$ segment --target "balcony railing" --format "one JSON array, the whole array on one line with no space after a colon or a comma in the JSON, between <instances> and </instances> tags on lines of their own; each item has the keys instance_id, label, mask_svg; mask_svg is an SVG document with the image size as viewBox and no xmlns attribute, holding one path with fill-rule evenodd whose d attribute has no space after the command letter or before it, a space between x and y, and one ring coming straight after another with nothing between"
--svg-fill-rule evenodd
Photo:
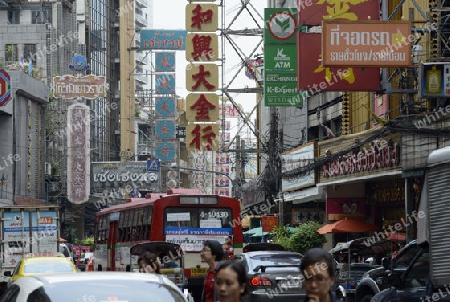
<instances>
[{"instance_id":1,"label":"balcony railing","mask_svg":"<svg viewBox=\"0 0 450 302\"><path fill-rule=\"evenodd\" d=\"M28 63L21 63L18 61L5 61L1 59L0 60L0 69L3 69L13 71L21 71L28 75L29 72L29 67ZM31 76L36 79L38 80L42 80L43 78L43 68L39 67L37 67L33 64L32 68L32 72Z\"/></svg>"},{"instance_id":2,"label":"balcony railing","mask_svg":"<svg viewBox=\"0 0 450 302\"><path fill-rule=\"evenodd\" d=\"M149 7L147 5L147 1L145 0L136 0L136 4L144 8L145 8Z\"/></svg>"},{"instance_id":3,"label":"balcony railing","mask_svg":"<svg viewBox=\"0 0 450 302\"><path fill-rule=\"evenodd\" d=\"M137 14L135 14L135 18L136 22L137 22L142 25L145 26L147 26L147 21L144 17Z\"/></svg>"}]
</instances>

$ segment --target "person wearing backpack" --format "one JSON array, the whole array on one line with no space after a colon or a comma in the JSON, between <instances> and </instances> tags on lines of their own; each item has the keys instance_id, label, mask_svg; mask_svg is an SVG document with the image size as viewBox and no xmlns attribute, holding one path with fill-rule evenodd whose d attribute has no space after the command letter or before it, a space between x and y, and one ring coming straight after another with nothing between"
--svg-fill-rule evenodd
<instances>
[{"instance_id":1,"label":"person wearing backpack","mask_svg":"<svg viewBox=\"0 0 450 302\"><path fill-rule=\"evenodd\" d=\"M222 258L223 260L224 253L222 245L219 241L213 240L208 240L203 243L203 248L200 253L201 262L207 264L208 268L204 282L202 297L201 302L214 302L218 300L216 295L215 288L215 277L216 271L220 266Z\"/></svg>"}]
</instances>

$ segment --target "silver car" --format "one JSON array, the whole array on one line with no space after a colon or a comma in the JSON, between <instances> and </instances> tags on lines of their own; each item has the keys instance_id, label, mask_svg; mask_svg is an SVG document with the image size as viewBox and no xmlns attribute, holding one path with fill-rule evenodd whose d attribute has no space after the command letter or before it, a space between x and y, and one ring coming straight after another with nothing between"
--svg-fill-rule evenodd
<instances>
[{"instance_id":1,"label":"silver car","mask_svg":"<svg viewBox=\"0 0 450 302\"><path fill-rule=\"evenodd\" d=\"M140 302L148 301L157 302L188 302L187 296L172 282L162 275L154 274L147 274L124 272L92 272L90 273L68 274L57 274L43 275L31 277L22 277L12 284L0 299L0 302L9 302L13 301L18 302L36 301L43 302L84 302L117 301Z\"/></svg>"},{"instance_id":2,"label":"silver car","mask_svg":"<svg viewBox=\"0 0 450 302\"><path fill-rule=\"evenodd\" d=\"M242 261L245 265L247 272L247 278L248 294L244 301L255 302L300 302L306 295L304 288L302 275L300 270L300 266L302 255L298 253L285 251L267 251L256 251L246 252L234 256L234 259Z\"/></svg>"}]
</instances>

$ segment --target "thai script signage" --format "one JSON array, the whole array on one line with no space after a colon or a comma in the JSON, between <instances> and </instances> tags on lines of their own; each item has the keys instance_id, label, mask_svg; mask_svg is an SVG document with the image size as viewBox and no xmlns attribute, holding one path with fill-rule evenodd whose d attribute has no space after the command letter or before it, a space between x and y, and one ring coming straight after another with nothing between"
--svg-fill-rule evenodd
<instances>
[{"instance_id":1,"label":"thai script signage","mask_svg":"<svg viewBox=\"0 0 450 302\"><path fill-rule=\"evenodd\" d=\"M83 76L77 76L66 75L62 76L57 76L53 78L53 96L56 98L70 99L74 99L79 97L89 99L94 99L100 97L106 97L106 92L108 89L108 85L104 76L97 76L93 75Z\"/></svg>"},{"instance_id":2,"label":"thai script signage","mask_svg":"<svg viewBox=\"0 0 450 302\"><path fill-rule=\"evenodd\" d=\"M68 130L67 139L67 197L70 202L76 204L82 204L88 201L90 193L90 178L89 180L90 171L90 107L80 103L69 106L68 111L67 126Z\"/></svg>"},{"instance_id":3,"label":"thai script signage","mask_svg":"<svg viewBox=\"0 0 450 302\"><path fill-rule=\"evenodd\" d=\"M120 162L98 163L92 163L92 177L93 191L99 193L106 189L116 188L119 187L123 188L128 185L132 186L137 189L146 190L156 190L159 186L159 172L147 172L147 161L140 161L138 162Z\"/></svg>"},{"instance_id":4,"label":"thai script signage","mask_svg":"<svg viewBox=\"0 0 450 302\"><path fill-rule=\"evenodd\" d=\"M336 176L341 176L380 169L398 166L400 162L400 143L396 142L383 140L378 140L372 142L370 147L365 148L365 147L358 151L348 153L348 154L329 161L322 166L321 177L324 178L328 178Z\"/></svg>"},{"instance_id":5,"label":"thai script signage","mask_svg":"<svg viewBox=\"0 0 450 302\"><path fill-rule=\"evenodd\" d=\"M163 30L145 29L140 30L141 37L141 41L140 50L152 50L156 49L165 50L185 50L186 44L185 46L187 31L185 30Z\"/></svg>"},{"instance_id":6,"label":"thai script signage","mask_svg":"<svg viewBox=\"0 0 450 302\"><path fill-rule=\"evenodd\" d=\"M411 34L411 23L406 21L327 21L323 23L322 39L323 37L323 66L331 67L335 66L388 67L392 66L397 67L409 67L411 64L411 41L407 40L411 37L415 38Z\"/></svg>"}]
</instances>

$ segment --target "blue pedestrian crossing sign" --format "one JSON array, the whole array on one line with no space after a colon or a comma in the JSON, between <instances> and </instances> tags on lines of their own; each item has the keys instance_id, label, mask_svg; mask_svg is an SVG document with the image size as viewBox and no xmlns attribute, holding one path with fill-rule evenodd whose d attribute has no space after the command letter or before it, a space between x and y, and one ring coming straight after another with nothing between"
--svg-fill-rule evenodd
<instances>
[{"instance_id":1,"label":"blue pedestrian crossing sign","mask_svg":"<svg viewBox=\"0 0 450 302\"><path fill-rule=\"evenodd\" d=\"M157 159L150 159L148 160L147 161L147 172L158 172L160 171L160 167L161 165L159 160Z\"/></svg>"}]
</instances>

